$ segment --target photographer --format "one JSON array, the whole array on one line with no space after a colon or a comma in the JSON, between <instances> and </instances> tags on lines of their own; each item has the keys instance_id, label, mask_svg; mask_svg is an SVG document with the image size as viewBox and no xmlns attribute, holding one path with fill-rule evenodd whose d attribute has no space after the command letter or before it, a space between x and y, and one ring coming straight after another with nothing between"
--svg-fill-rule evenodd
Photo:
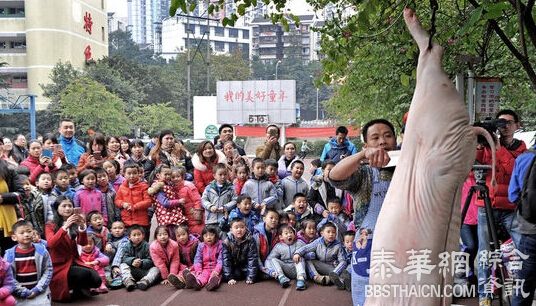
<instances>
[{"instance_id":1,"label":"photographer","mask_svg":"<svg viewBox=\"0 0 536 306\"><path fill-rule=\"evenodd\" d=\"M496 151L496 166L495 164L497 186L491 186L491 177L488 175L486 179L493 211L493 217L495 222L503 226L508 232L516 245L519 241L519 234L512 231L512 225L515 215L515 205L508 200L508 188L516 157L527 150L525 143L513 137L515 132L520 126L518 114L511 110L501 110L496 116L495 124L499 132L499 145ZM480 305L491 305L492 294L488 287L487 291L485 285L490 283L490 271L491 263L488 261L481 261L485 254L490 251L490 240L491 240L486 217L486 213L483 200L479 199L477 202L478 207L478 258L479 262L478 277L478 286ZM481 164L492 165L491 150L488 146L479 144L477 148L476 162Z\"/></svg>"},{"instance_id":2,"label":"photographer","mask_svg":"<svg viewBox=\"0 0 536 306\"><path fill-rule=\"evenodd\" d=\"M281 156L281 147L279 143L280 134L280 130L278 126L274 125L268 125L266 129L266 139L264 144L256 148L256 157L261 158L264 160L269 159L274 159L278 161Z\"/></svg>"}]
</instances>

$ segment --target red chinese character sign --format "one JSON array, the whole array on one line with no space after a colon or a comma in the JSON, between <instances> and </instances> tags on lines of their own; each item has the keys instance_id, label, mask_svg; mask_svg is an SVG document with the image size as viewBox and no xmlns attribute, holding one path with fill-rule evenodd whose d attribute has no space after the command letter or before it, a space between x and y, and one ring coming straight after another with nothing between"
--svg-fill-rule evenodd
<instances>
[{"instance_id":1,"label":"red chinese character sign","mask_svg":"<svg viewBox=\"0 0 536 306\"><path fill-rule=\"evenodd\" d=\"M500 98L499 92L502 87L502 81L498 78L476 78L475 103L475 107L476 119L481 121L488 117L494 117L499 108Z\"/></svg>"},{"instance_id":2,"label":"red chinese character sign","mask_svg":"<svg viewBox=\"0 0 536 306\"><path fill-rule=\"evenodd\" d=\"M83 27L85 31L91 35L92 33L92 27L93 23L91 15L91 13L87 12L86 11L84 18L84 25Z\"/></svg>"},{"instance_id":3,"label":"red chinese character sign","mask_svg":"<svg viewBox=\"0 0 536 306\"><path fill-rule=\"evenodd\" d=\"M258 80L256 81L221 81L217 82L217 123L224 123L243 124L248 123L296 123L296 84L295 80Z\"/></svg>"},{"instance_id":4,"label":"red chinese character sign","mask_svg":"<svg viewBox=\"0 0 536 306\"><path fill-rule=\"evenodd\" d=\"M89 45L88 44L84 50L84 54L86 62L92 59L92 57L91 46Z\"/></svg>"}]
</instances>

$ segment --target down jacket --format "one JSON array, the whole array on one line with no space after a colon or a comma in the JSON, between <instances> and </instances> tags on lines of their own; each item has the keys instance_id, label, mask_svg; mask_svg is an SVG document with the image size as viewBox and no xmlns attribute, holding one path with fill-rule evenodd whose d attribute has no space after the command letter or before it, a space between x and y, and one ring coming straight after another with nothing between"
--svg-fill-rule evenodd
<instances>
[{"instance_id":1,"label":"down jacket","mask_svg":"<svg viewBox=\"0 0 536 306\"><path fill-rule=\"evenodd\" d=\"M179 260L178 243L170 239L165 247L159 242L155 240L151 243L150 248L150 255L152 259L155 266L159 269L160 273L162 279L166 280L170 273L177 275L179 271L180 264Z\"/></svg>"},{"instance_id":2,"label":"down jacket","mask_svg":"<svg viewBox=\"0 0 536 306\"><path fill-rule=\"evenodd\" d=\"M245 236L242 241L237 241L231 233L227 233L227 237L223 243L223 247L222 251L223 255L223 278L227 281L231 279L234 279L238 272L246 270L246 281L254 281L256 277L258 268L258 260L257 262L258 255L255 241L250 233L247 231Z\"/></svg>"},{"instance_id":3,"label":"down jacket","mask_svg":"<svg viewBox=\"0 0 536 306\"><path fill-rule=\"evenodd\" d=\"M496 152L496 176L497 186L494 188L491 184L491 172L486 178L486 184L489 189L489 194L493 208L508 210L513 210L517 207L508 200L508 189L516 158L527 150L526 146L524 142L520 142L516 149L509 150L502 145ZM486 147L482 150L477 150L476 160L480 163L490 165L492 164L491 149ZM483 200L479 199L477 201L477 206L484 206Z\"/></svg>"}]
</instances>

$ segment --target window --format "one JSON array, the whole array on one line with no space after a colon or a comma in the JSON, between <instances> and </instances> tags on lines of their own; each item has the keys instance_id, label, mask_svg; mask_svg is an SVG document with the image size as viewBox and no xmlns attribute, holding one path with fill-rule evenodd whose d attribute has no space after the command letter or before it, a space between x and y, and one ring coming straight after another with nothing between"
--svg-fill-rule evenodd
<instances>
[{"instance_id":1,"label":"window","mask_svg":"<svg viewBox=\"0 0 536 306\"><path fill-rule=\"evenodd\" d=\"M201 35L205 34L209 32L209 28L205 25L200 25L200 33Z\"/></svg>"},{"instance_id":2,"label":"window","mask_svg":"<svg viewBox=\"0 0 536 306\"><path fill-rule=\"evenodd\" d=\"M229 53L234 53L238 51L238 44L234 43L229 43Z\"/></svg>"},{"instance_id":3,"label":"window","mask_svg":"<svg viewBox=\"0 0 536 306\"><path fill-rule=\"evenodd\" d=\"M243 36L242 34L243 39L249 39L249 30L243 30L242 32Z\"/></svg>"},{"instance_id":4,"label":"window","mask_svg":"<svg viewBox=\"0 0 536 306\"><path fill-rule=\"evenodd\" d=\"M226 51L225 50L225 44L224 42L216 41L215 44L215 51L222 52Z\"/></svg>"},{"instance_id":5,"label":"window","mask_svg":"<svg viewBox=\"0 0 536 306\"><path fill-rule=\"evenodd\" d=\"M186 33L190 32L191 34L195 34L195 24L185 24L184 27Z\"/></svg>"},{"instance_id":6,"label":"window","mask_svg":"<svg viewBox=\"0 0 536 306\"><path fill-rule=\"evenodd\" d=\"M104 0L101 0L101 8L104 9L105 8L104 4Z\"/></svg>"},{"instance_id":7,"label":"window","mask_svg":"<svg viewBox=\"0 0 536 306\"><path fill-rule=\"evenodd\" d=\"M20 42L18 41L14 41L16 42L11 42L11 48L16 49L25 49L26 47L25 41Z\"/></svg>"},{"instance_id":8,"label":"window","mask_svg":"<svg viewBox=\"0 0 536 306\"><path fill-rule=\"evenodd\" d=\"M224 28L222 27L217 27L213 28L215 29L215 36L224 36Z\"/></svg>"},{"instance_id":9,"label":"window","mask_svg":"<svg viewBox=\"0 0 536 306\"><path fill-rule=\"evenodd\" d=\"M238 33L239 35L238 31L239 33L238 29L229 28L228 30L229 32L229 37L237 38L239 36Z\"/></svg>"},{"instance_id":10,"label":"window","mask_svg":"<svg viewBox=\"0 0 536 306\"><path fill-rule=\"evenodd\" d=\"M302 48L302 55L308 55L309 53L309 48Z\"/></svg>"},{"instance_id":11,"label":"window","mask_svg":"<svg viewBox=\"0 0 536 306\"><path fill-rule=\"evenodd\" d=\"M104 27L101 27L101 33L102 41L105 41L105 34Z\"/></svg>"},{"instance_id":12,"label":"window","mask_svg":"<svg viewBox=\"0 0 536 306\"><path fill-rule=\"evenodd\" d=\"M7 45L5 41L0 41L0 49L4 49L8 46Z\"/></svg>"}]
</instances>

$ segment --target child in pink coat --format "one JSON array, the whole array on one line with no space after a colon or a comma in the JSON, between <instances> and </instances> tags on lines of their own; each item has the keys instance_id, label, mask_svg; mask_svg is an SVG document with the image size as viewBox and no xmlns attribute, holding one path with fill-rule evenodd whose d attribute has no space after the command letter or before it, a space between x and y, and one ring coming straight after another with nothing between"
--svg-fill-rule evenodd
<instances>
[{"instance_id":1,"label":"child in pink coat","mask_svg":"<svg viewBox=\"0 0 536 306\"><path fill-rule=\"evenodd\" d=\"M220 284L223 265L222 244L219 238L217 227L209 226L202 231L203 242L200 243L197 250L192 270L185 270L183 276L185 280L186 286L199 291L204 286L208 292L209 291L216 289Z\"/></svg>"},{"instance_id":2,"label":"child in pink coat","mask_svg":"<svg viewBox=\"0 0 536 306\"><path fill-rule=\"evenodd\" d=\"M13 289L15 288L15 284L13 275L12 270L10 264L5 261L1 256L0 258L0 305L12 306L16 304L16 299L12 295Z\"/></svg>"},{"instance_id":3,"label":"child in pink coat","mask_svg":"<svg viewBox=\"0 0 536 306\"><path fill-rule=\"evenodd\" d=\"M154 264L160 271L161 278L163 279L162 284L166 284L170 283L169 278L170 275L177 275L179 272L180 262L179 260L178 243L170 239L166 226L161 225L156 228L153 241L150 246L150 255Z\"/></svg>"},{"instance_id":4,"label":"child in pink coat","mask_svg":"<svg viewBox=\"0 0 536 306\"><path fill-rule=\"evenodd\" d=\"M96 293L108 293L108 290L106 286L106 280L104 268L109 265L109 258L101 252L95 244L96 237L92 234L88 234L87 239L87 244L80 247L79 254L79 258L83 263L86 266L94 270L98 273L102 280L100 287L91 289L91 292Z\"/></svg>"}]
</instances>

